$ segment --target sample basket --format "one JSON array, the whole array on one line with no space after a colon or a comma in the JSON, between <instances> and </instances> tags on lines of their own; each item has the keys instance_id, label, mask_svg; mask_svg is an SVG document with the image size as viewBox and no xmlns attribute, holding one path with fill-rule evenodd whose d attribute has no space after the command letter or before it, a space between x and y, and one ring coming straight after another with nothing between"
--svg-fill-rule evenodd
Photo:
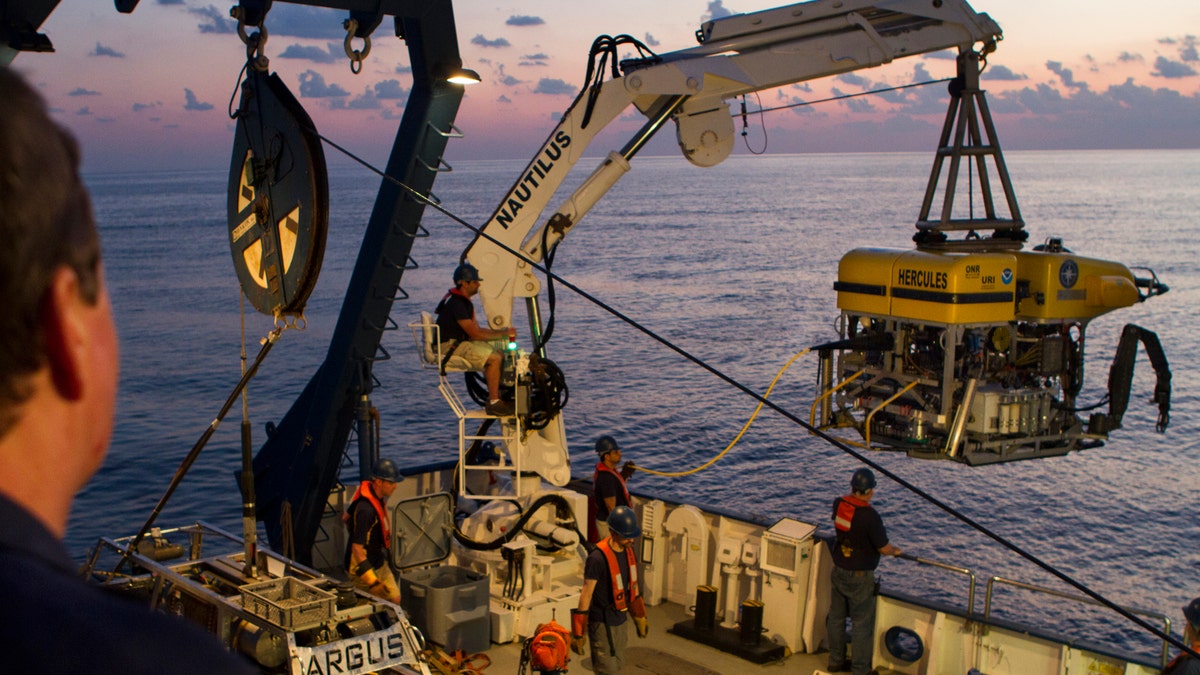
<instances>
[{"instance_id":1,"label":"sample basket","mask_svg":"<svg viewBox=\"0 0 1200 675\"><path fill-rule=\"evenodd\" d=\"M264 582L246 585L240 588L243 609L282 628L290 630L301 630L321 624L333 615L336 599L335 594L317 588L297 578L285 577Z\"/></svg>"}]
</instances>

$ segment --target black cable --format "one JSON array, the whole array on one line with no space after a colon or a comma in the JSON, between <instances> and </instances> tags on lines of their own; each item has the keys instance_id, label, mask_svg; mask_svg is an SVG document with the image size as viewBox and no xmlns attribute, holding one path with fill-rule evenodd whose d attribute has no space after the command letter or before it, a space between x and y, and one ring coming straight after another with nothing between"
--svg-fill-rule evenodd
<instances>
[{"instance_id":1,"label":"black cable","mask_svg":"<svg viewBox=\"0 0 1200 675\"><path fill-rule=\"evenodd\" d=\"M497 549L513 539L536 512L548 504L554 504L568 513L572 513L570 503L562 496L558 494L547 494L534 501L529 507L518 519L516 523L503 534L490 542L480 542L469 538L456 527L454 532L456 540L466 548L483 551Z\"/></svg>"},{"instance_id":2,"label":"black cable","mask_svg":"<svg viewBox=\"0 0 1200 675\"><path fill-rule=\"evenodd\" d=\"M464 371L464 377L469 396L478 405L482 407L490 403L488 389L485 381L483 375L478 372L472 371Z\"/></svg>"},{"instance_id":3,"label":"black cable","mask_svg":"<svg viewBox=\"0 0 1200 675\"><path fill-rule=\"evenodd\" d=\"M587 102L580 126L585 130L589 124L592 112L604 81L606 67L611 70L611 77L615 79L620 77L617 49L622 45L631 45L639 52L639 60L645 62L657 62L660 58L643 43L630 35L624 34L615 37L607 35L598 36L594 41L589 51L588 63L584 80L587 93Z\"/></svg>"},{"instance_id":4,"label":"black cable","mask_svg":"<svg viewBox=\"0 0 1200 675\"><path fill-rule=\"evenodd\" d=\"M243 79L245 76L250 65L249 60L242 68L236 80L230 100L227 105L227 114L231 120L236 120L241 110L234 108L234 102L238 97Z\"/></svg>"},{"instance_id":5,"label":"black cable","mask_svg":"<svg viewBox=\"0 0 1200 675\"><path fill-rule=\"evenodd\" d=\"M554 362L540 357L535 353L530 356L529 368L532 378L529 389L529 409L526 422L526 428L533 430L543 429L552 421L565 406L569 398L569 392L564 375Z\"/></svg>"},{"instance_id":6,"label":"black cable","mask_svg":"<svg viewBox=\"0 0 1200 675\"><path fill-rule=\"evenodd\" d=\"M533 351L541 352L553 334L556 304L556 298L553 277L547 277L547 293L548 317L543 327L542 333ZM549 227L543 227L542 232L542 248L544 265L547 270L551 269L557 249L557 244L552 248L548 248Z\"/></svg>"},{"instance_id":7,"label":"black cable","mask_svg":"<svg viewBox=\"0 0 1200 675\"><path fill-rule=\"evenodd\" d=\"M809 101L790 104L769 108L763 108L753 113L760 114L824 103L895 91L935 84L955 81L956 78L943 78L935 80L931 80L865 91L852 94L846 94Z\"/></svg>"},{"instance_id":8,"label":"black cable","mask_svg":"<svg viewBox=\"0 0 1200 675\"><path fill-rule=\"evenodd\" d=\"M750 147L748 137L749 133L748 128L748 114L745 94L741 97L740 110L740 114L742 121L742 129L741 134L746 148L752 155L760 155L765 153L768 145L767 130L764 117L761 113L766 111L762 108L761 98L757 91L755 94L759 109L754 113L758 116L764 139L762 148L758 151Z\"/></svg>"},{"instance_id":9,"label":"black cable","mask_svg":"<svg viewBox=\"0 0 1200 675\"><path fill-rule=\"evenodd\" d=\"M1078 406L1072 407L1060 406L1056 406L1056 408L1065 412L1072 413L1086 412L1097 409L1105 405L1109 402L1110 396L1106 395L1096 403L1089 406Z\"/></svg>"}]
</instances>

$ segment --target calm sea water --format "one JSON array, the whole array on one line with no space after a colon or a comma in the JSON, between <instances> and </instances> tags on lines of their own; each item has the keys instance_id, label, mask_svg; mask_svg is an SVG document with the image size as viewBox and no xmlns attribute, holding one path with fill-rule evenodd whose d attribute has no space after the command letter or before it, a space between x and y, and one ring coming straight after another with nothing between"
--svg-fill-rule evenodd
<instances>
[{"instance_id":1,"label":"calm sea water","mask_svg":"<svg viewBox=\"0 0 1200 675\"><path fill-rule=\"evenodd\" d=\"M1166 435L1154 433L1153 369L1139 353L1130 412L1107 446L1064 457L978 468L876 453L877 461L1119 604L1166 613L1178 625L1181 605L1200 592L1200 469L1195 308L1200 305L1200 151L1012 152L1007 157L1032 244L1055 235L1077 253L1153 268L1172 291L1161 298L1097 319L1089 328L1084 402L1101 399L1120 328L1132 322L1158 332L1174 370L1173 421ZM702 171L677 158L643 158L560 248L554 271L758 392L796 351L834 337L836 265L843 252L861 245L908 247L930 166L926 153L739 157ZM132 533L144 522L188 450L209 424L240 373L241 314L226 238L224 172L90 175L124 353L117 425L110 457L75 505L67 539L79 557L99 535ZM591 472L593 438L612 432L637 464L667 470L691 469L723 449L754 409L754 401L581 299L560 291L551 356L567 374L571 395L565 418L577 475ZM680 480L637 476L633 486L772 518L789 516L826 526L828 500L844 491L856 461L773 413L765 412L728 457L707 471ZM287 332L249 391L256 448L265 423L279 419L323 357L378 184L375 176L355 167L331 176L331 229L324 271L307 310L308 330ZM455 419L436 392L435 374L419 369L410 334L404 328L384 338L393 359L376 366L385 453L409 463L448 459L456 452ZM982 579L995 574L1063 588L1056 580L894 484L883 482L876 497L894 543L918 556L972 568ZM241 508L232 472L240 466L237 406L190 472L159 522L165 525L202 518L237 530ZM1000 615L1034 617L1046 626L1154 655L1155 644L1118 616L1024 593L1002 593L993 604ZM471 232L432 210L424 221L432 236L418 242L412 254L420 267L403 278L412 300L397 303L393 315L401 327L437 301ZM438 181L436 191L447 210L480 225L516 177L520 162L464 162ZM880 568L887 584L965 605L966 583L888 560ZM816 363L802 358L783 376L771 399L806 418ZM251 358L270 321L253 313L244 319Z\"/></svg>"}]
</instances>

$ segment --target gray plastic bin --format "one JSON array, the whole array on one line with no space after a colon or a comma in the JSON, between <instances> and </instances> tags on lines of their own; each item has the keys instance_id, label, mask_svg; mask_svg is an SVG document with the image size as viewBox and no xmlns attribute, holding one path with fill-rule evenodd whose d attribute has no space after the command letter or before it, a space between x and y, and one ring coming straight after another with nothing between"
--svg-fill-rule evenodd
<instances>
[{"instance_id":1,"label":"gray plastic bin","mask_svg":"<svg viewBox=\"0 0 1200 675\"><path fill-rule=\"evenodd\" d=\"M400 575L402 604L411 622L421 630L427 640L438 644L447 650L463 650L467 652L485 651L490 645L488 576L457 566L442 566L406 572Z\"/></svg>"}]
</instances>

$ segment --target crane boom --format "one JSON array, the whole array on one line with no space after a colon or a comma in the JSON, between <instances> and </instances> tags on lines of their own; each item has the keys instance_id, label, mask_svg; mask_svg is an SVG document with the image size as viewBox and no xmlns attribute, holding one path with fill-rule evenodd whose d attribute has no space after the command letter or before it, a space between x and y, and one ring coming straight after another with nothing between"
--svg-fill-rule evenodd
<instances>
[{"instance_id":1,"label":"crane boom","mask_svg":"<svg viewBox=\"0 0 1200 675\"><path fill-rule=\"evenodd\" d=\"M630 168L629 160L668 119L675 120L680 151L696 166L714 166L731 153L736 132L726 102L743 94L881 65L898 58L953 48L970 49L975 43L994 43L1002 38L1001 28L986 14L975 12L965 0L818 0L708 21L697 30L698 47L621 62L622 74L586 87L573 102L465 252L482 276L480 295L488 322L494 327L511 326L512 304L516 297L535 298L541 287L530 263L538 263ZM610 152L587 180L534 232L534 228L551 198L597 135L632 104L649 120L620 152Z\"/></svg>"}]
</instances>

